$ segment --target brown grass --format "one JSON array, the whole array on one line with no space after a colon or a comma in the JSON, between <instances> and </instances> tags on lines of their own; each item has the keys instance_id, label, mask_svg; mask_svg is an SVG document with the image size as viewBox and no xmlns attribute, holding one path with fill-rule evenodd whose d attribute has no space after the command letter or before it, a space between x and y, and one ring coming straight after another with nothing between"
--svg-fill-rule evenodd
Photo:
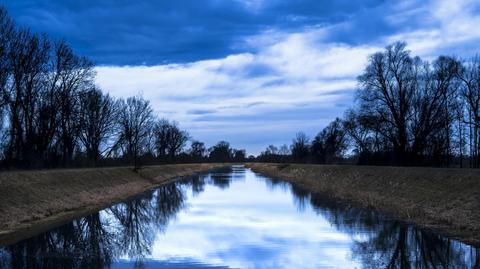
<instances>
[{"instance_id":1,"label":"brown grass","mask_svg":"<svg viewBox=\"0 0 480 269\"><path fill-rule=\"evenodd\" d=\"M102 168L88 169L70 169L4 172L0 173L0 245L19 240L19 236L24 238L53 225L57 225L76 217L87 214L165 183L176 177L190 175L196 172L205 171L222 165L218 164L183 164L181 165L165 165L144 167L137 174L129 167Z\"/></svg>"},{"instance_id":2,"label":"brown grass","mask_svg":"<svg viewBox=\"0 0 480 269\"><path fill-rule=\"evenodd\" d=\"M402 220L433 229L469 243L480 243L480 170L466 169L421 168L327 165L307 165L293 164L289 165L275 164L260 164L256 163L247 165L255 171L269 176L278 178L301 185L313 191L360 206L372 208L378 211L392 215Z\"/></svg>"}]
</instances>

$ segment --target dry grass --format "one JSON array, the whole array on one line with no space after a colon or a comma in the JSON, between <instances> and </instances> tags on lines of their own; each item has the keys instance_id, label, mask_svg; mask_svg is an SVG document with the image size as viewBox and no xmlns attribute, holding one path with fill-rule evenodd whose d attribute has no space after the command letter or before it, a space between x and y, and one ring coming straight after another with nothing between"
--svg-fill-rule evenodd
<instances>
[{"instance_id":1,"label":"dry grass","mask_svg":"<svg viewBox=\"0 0 480 269\"><path fill-rule=\"evenodd\" d=\"M137 173L133 172L132 168L127 167L85 169L73 169L51 170L4 172L0 173L0 242L4 242L21 231L23 237L28 236L23 232L27 230L33 233L44 227L60 224L74 217L89 213L130 197L167 182L176 177L190 175L196 172L205 171L221 165L218 164L185 164L181 165L165 165L144 167Z\"/></svg>"},{"instance_id":2,"label":"dry grass","mask_svg":"<svg viewBox=\"0 0 480 269\"><path fill-rule=\"evenodd\" d=\"M392 215L400 219L442 232L469 243L480 243L480 170L466 169L457 169L386 167L330 165L305 165L293 164L289 165L269 164L256 164L248 164L254 171L302 185L311 190L336 199L340 199L354 204L358 206L367 207Z\"/></svg>"}]
</instances>

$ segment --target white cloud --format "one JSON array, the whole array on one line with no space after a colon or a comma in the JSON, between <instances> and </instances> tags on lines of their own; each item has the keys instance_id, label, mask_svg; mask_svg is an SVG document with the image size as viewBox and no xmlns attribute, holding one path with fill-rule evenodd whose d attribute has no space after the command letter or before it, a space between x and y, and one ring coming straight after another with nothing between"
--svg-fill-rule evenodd
<instances>
[{"instance_id":1,"label":"white cloud","mask_svg":"<svg viewBox=\"0 0 480 269\"><path fill-rule=\"evenodd\" d=\"M386 42L390 43L399 40L404 40L409 44L409 48L416 54L432 59L440 53L445 53L454 54L460 56L470 56L474 53L473 49L478 49L476 45L480 40L480 31L477 30L480 23L480 16L478 12L480 5L479 1L465 0L452 1L445 0L441 1L431 1L420 9L422 11L415 12L404 17L406 19L416 16L422 19L420 27L416 30L407 32L403 32L390 36L386 37Z\"/></svg>"},{"instance_id":2,"label":"white cloud","mask_svg":"<svg viewBox=\"0 0 480 269\"><path fill-rule=\"evenodd\" d=\"M220 134L213 131L207 134L197 132L208 137L197 137L196 129L218 129L236 127L255 130L257 122L237 120L242 117L253 116L261 123L263 116L284 111L296 111L298 106L316 106L319 112L318 119L322 118L321 111L335 109L341 114L343 108L335 107L336 103L341 101L351 95L347 91L353 91L356 85L355 77L362 70L368 55L378 48L368 47L351 47L340 44L316 44L312 32L284 34L281 41L265 47L255 54L248 53L233 55L221 59L202 61L186 64L173 64L149 67L145 66L129 66L121 67L105 66L97 68L99 85L114 96L128 96L140 93L152 102L152 105L158 114L179 121L184 128L191 129L194 137L212 143L217 140L223 139ZM212 121L196 122L200 118L208 117L232 117L227 121L221 121L220 125ZM265 122L264 129L277 132L278 122ZM215 111L207 115L190 114L191 111ZM294 131L292 130L284 137L289 140ZM217 135L213 140L208 138Z\"/></svg>"},{"instance_id":3,"label":"white cloud","mask_svg":"<svg viewBox=\"0 0 480 269\"><path fill-rule=\"evenodd\" d=\"M392 24L400 24L415 19L419 24L414 31L399 32L379 39L368 45L350 45L326 41L326 32L336 30L331 26L307 28L298 33L286 33L272 29L246 40L246 44L257 49L255 53L238 54L219 59L201 61L185 64L173 64L154 66L97 67L99 85L113 95L122 97L142 93L151 103L158 115L179 121L196 138L211 144L222 139L230 140L236 147L247 147L250 153L258 153L267 143L278 141L288 143L295 132L304 129L312 135L335 116L341 116L345 109L342 105L351 101L356 84L356 76L362 72L369 55L390 43L400 40L405 40L414 54L430 58L444 51L461 54L460 50L480 41L480 33L477 29L480 24L480 18L473 10L479 5L473 1L433 1L423 5L411 1L400 4L392 10L403 17L389 15L385 18ZM249 1L252 5L258 1Z\"/></svg>"}]
</instances>

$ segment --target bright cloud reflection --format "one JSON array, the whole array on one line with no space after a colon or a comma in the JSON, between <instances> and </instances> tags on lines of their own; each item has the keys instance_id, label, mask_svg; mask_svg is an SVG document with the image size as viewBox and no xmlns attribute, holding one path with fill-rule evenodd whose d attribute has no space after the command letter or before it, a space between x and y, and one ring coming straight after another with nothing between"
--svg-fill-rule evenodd
<instances>
[{"instance_id":1,"label":"bright cloud reflection","mask_svg":"<svg viewBox=\"0 0 480 269\"><path fill-rule=\"evenodd\" d=\"M187 198L187 209L180 212L170 224L165 234L158 234L153 245L150 258L156 260L183 261L187 260L212 265L220 265L236 268L353 268L357 265L348 258L351 248L351 240L349 236L338 231L327 221L317 214L308 206L300 212L293 201L293 195L284 188L267 188L265 181L247 169L243 177L232 181L229 188L222 189L212 185L204 186L206 190L194 197L190 192Z\"/></svg>"}]
</instances>

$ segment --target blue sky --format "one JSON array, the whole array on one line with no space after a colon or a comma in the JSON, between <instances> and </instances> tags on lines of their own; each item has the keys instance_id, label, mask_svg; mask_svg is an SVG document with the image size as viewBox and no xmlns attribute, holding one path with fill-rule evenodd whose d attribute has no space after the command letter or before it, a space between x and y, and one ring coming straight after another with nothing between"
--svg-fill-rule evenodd
<instances>
[{"instance_id":1,"label":"blue sky","mask_svg":"<svg viewBox=\"0 0 480 269\"><path fill-rule=\"evenodd\" d=\"M65 38L78 53L90 57L97 65L97 83L114 96L122 97L140 93L151 101L157 115L178 121L193 137L211 145L219 140L228 140L234 147L245 148L250 153L257 154L269 144L289 144L296 131L305 131L311 138L336 116L342 116L345 109L352 105L357 84L355 79L362 71L369 55L398 40L405 40L413 54L432 59L442 53L466 58L477 53L480 39L480 2L464 0L452 1L373 1L267 0L197 0L153 1L99 0L69 1L0 0L19 24L30 27L37 32L47 32L52 38Z\"/></svg>"}]
</instances>

